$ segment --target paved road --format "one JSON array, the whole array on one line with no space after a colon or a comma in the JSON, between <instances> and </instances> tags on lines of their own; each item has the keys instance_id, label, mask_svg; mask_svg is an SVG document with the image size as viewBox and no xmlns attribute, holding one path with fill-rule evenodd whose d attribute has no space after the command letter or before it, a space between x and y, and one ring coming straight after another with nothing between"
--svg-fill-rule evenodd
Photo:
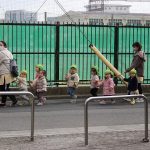
<instances>
[{"instance_id":1,"label":"paved road","mask_svg":"<svg viewBox=\"0 0 150 150\"><path fill-rule=\"evenodd\" d=\"M68 102L68 100L65 101L56 103L53 103L53 101L49 101L45 106L36 106L35 111L35 129L43 129L64 128L68 128L83 127L84 113L84 104L82 103L72 104ZM103 126L122 125L139 124L143 124L144 122L144 111L143 104L139 104L133 105L122 103L111 105L107 105L103 106L96 103L91 103L90 107L89 116L89 125L92 126ZM1 119L0 127L0 131L19 130L26 130L30 129L30 107L28 106L19 106L15 107L12 107L0 108L0 121ZM150 116L150 112L149 110L149 114Z\"/></svg>"}]
</instances>

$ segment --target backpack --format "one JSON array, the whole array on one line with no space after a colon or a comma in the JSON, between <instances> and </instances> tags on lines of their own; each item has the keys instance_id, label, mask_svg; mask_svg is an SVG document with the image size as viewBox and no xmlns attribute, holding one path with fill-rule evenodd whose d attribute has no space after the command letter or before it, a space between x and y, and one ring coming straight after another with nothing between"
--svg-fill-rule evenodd
<instances>
[{"instance_id":1,"label":"backpack","mask_svg":"<svg viewBox=\"0 0 150 150\"><path fill-rule=\"evenodd\" d=\"M17 77L19 75L17 62L16 61L15 59L10 59L10 71L13 77Z\"/></svg>"}]
</instances>

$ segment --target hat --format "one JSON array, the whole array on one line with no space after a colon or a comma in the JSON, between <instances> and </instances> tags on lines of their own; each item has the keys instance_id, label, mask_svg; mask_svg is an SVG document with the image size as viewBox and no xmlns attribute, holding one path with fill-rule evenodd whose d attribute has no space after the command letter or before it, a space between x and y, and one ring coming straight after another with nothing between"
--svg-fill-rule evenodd
<instances>
[{"instance_id":1,"label":"hat","mask_svg":"<svg viewBox=\"0 0 150 150\"><path fill-rule=\"evenodd\" d=\"M128 73L132 74L136 74L137 71L134 69L133 69Z\"/></svg>"},{"instance_id":2,"label":"hat","mask_svg":"<svg viewBox=\"0 0 150 150\"><path fill-rule=\"evenodd\" d=\"M71 64L70 70L72 68L77 69L77 67L74 63L72 66Z\"/></svg>"},{"instance_id":3,"label":"hat","mask_svg":"<svg viewBox=\"0 0 150 150\"><path fill-rule=\"evenodd\" d=\"M97 73L98 74L99 74L98 67L93 65L91 68L91 69L95 69Z\"/></svg>"},{"instance_id":4,"label":"hat","mask_svg":"<svg viewBox=\"0 0 150 150\"><path fill-rule=\"evenodd\" d=\"M108 68L105 72L105 76L106 74L110 74L113 75L113 72L110 70Z\"/></svg>"},{"instance_id":5,"label":"hat","mask_svg":"<svg viewBox=\"0 0 150 150\"><path fill-rule=\"evenodd\" d=\"M40 69L41 72L43 69L43 65L42 64L38 64L35 66Z\"/></svg>"},{"instance_id":6,"label":"hat","mask_svg":"<svg viewBox=\"0 0 150 150\"><path fill-rule=\"evenodd\" d=\"M26 70L22 70L21 73L23 73L27 75L27 71Z\"/></svg>"}]
</instances>

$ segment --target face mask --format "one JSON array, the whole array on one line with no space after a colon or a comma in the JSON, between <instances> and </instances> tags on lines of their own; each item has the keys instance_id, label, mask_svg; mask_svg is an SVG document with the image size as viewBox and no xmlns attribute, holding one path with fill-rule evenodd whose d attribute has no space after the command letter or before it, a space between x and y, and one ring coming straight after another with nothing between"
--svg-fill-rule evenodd
<instances>
[{"instance_id":1,"label":"face mask","mask_svg":"<svg viewBox=\"0 0 150 150\"><path fill-rule=\"evenodd\" d=\"M0 46L0 51L4 50L3 49L3 46Z\"/></svg>"}]
</instances>

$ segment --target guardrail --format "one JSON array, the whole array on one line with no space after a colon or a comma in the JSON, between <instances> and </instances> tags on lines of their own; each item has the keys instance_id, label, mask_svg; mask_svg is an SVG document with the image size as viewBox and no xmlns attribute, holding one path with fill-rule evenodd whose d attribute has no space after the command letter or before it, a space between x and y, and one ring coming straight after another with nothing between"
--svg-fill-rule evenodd
<instances>
[{"instance_id":1,"label":"guardrail","mask_svg":"<svg viewBox=\"0 0 150 150\"><path fill-rule=\"evenodd\" d=\"M10 91L6 92L0 92L0 95L29 95L31 100L31 141L34 141L34 96L31 92L23 91Z\"/></svg>"},{"instance_id":2,"label":"guardrail","mask_svg":"<svg viewBox=\"0 0 150 150\"><path fill-rule=\"evenodd\" d=\"M148 135L148 101L147 97L146 97L143 95L122 95L118 96L105 96L91 97L87 99L86 99L85 103L84 112L84 121L85 137L85 145L88 145L88 104L90 101L104 99L102 100L107 99L111 99L116 98L114 99L123 98L143 98L144 100L145 116L145 139L144 137L143 142L149 142Z\"/></svg>"}]
</instances>

